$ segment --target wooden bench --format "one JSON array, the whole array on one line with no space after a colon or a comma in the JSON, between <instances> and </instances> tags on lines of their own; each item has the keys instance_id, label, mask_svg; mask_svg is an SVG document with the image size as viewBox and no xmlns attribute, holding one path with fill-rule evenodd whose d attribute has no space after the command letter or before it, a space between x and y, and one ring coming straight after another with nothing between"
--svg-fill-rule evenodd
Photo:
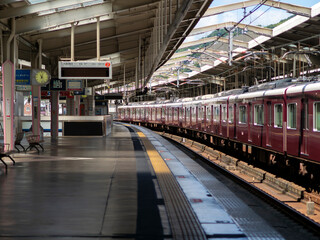
<instances>
[{"instance_id":1,"label":"wooden bench","mask_svg":"<svg viewBox=\"0 0 320 240\"><path fill-rule=\"evenodd\" d=\"M42 145L39 143L41 142L40 139L40 135L26 135L26 138L29 144L29 145L26 150L27 151L32 149L33 148L37 149L38 153L40 152L38 148L36 147L39 146L42 150L43 152L44 150L44 149Z\"/></svg>"},{"instance_id":2,"label":"wooden bench","mask_svg":"<svg viewBox=\"0 0 320 240\"><path fill-rule=\"evenodd\" d=\"M15 161L9 154L13 152L7 149L10 149L10 144L7 143L7 144L2 143L0 146L0 161L4 164L6 173L7 173L7 169L8 167L6 163L3 159L5 157L10 158L13 163L13 165L15 165Z\"/></svg>"},{"instance_id":3,"label":"wooden bench","mask_svg":"<svg viewBox=\"0 0 320 240\"><path fill-rule=\"evenodd\" d=\"M22 147L24 152L26 152L26 151L25 147L21 144L21 142L24 136L24 132L21 132L17 133L15 141L15 147L20 154L20 149L16 146L18 146Z\"/></svg>"}]
</instances>

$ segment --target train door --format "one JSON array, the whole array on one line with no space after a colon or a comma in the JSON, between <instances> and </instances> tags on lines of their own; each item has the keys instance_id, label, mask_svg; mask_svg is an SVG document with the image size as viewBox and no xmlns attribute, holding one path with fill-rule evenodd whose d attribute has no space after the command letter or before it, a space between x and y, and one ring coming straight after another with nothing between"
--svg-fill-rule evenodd
<instances>
[{"instance_id":1,"label":"train door","mask_svg":"<svg viewBox=\"0 0 320 240\"><path fill-rule=\"evenodd\" d=\"M308 99L302 99L301 110L301 137L300 135L301 140L301 144L300 154L307 155L309 154L308 147L309 128L309 110Z\"/></svg>"},{"instance_id":2,"label":"train door","mask_svg":"<svg viewBox=\"0 0 320 240\"><path fill-rule=\"evenodd\" d=\"M252 128L251 130L253 123L253 110L252 103L249 103L248 106L248 111L247 109L248 117L248 141L252 142L252 133L251 135Z\"/></svg>"},{"instance_id":3,"label":"train door","mask_svg":"<svg viewBox=\"0 0 320 240\"><path fill-rule=\"evenodd\" d=\"M266 144L267 146L271 146L271 142L272 126L272 106L270 101L267 102L266 121L267 119L266 124Z\"/></svg>"}]
</instances>

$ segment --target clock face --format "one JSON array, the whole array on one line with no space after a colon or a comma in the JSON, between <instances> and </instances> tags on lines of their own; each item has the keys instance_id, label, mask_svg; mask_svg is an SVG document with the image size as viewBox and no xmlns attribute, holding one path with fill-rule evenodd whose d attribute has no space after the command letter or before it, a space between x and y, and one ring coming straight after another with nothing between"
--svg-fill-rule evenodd
<instances>
[{"instance_id":1,"label":"clock face","mask_svg":"<svg viewBox=\"0 0 320 240\"><path fill-rule=\"evenodd\" d=\"M41 84L46 83L48 81L49 77L47 72L46 71L42 71L42 70L38 72L37 72L35 76L36 81Z\"/></svg>"}]
</instances>

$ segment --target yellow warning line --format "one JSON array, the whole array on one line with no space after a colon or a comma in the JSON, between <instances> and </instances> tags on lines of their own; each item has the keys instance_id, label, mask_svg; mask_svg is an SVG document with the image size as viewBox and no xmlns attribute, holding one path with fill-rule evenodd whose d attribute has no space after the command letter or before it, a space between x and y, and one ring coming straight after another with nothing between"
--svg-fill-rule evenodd
<instances>
[{"instance_id":1,"label":"yellow warning line","mask_svg":"<svg viewBox=\"0 0 320 240\"><path fill-rule=\"evenodd\" d=\"M137 132L138 135L141 139L146 149L146 151L149 157L153 167L156 174L160 174L167 173L171 174L171 172L161 156L158 152L154 147L151 142L147 140L145 135L141 132Z\"/></svg>"},{"instance_id":2,"label":"yellow warning line","mask_svg":"<svg viewBox=\"0 0 320 240\"><path fill-rule=\"evenodd\" d=\"M163 197L171 226L172 234L174 239L197 240L207 239L204 232L188 201L185 196L175 178L165 162L153 145L142 132L132 126L129 127L133 127L140 138L145 148L155 173L157 177L158 181Z\"/></svg>"}]
</instances>

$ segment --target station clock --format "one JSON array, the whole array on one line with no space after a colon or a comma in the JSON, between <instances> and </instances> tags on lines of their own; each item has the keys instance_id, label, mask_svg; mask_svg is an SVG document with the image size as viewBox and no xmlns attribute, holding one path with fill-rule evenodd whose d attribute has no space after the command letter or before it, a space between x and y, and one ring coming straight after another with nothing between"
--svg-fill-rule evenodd
<instances>
[{"instance_id":1,"label":"station clock","mask_svg":"<svg viewBox=\"0 0 320 240\"><path fill-rule=\"evenodd\" d=\"M32 80L32 85L46 85L50 80L50 75L48 71L43 69L33 69Z\"/></svg>"}]
</instances>

